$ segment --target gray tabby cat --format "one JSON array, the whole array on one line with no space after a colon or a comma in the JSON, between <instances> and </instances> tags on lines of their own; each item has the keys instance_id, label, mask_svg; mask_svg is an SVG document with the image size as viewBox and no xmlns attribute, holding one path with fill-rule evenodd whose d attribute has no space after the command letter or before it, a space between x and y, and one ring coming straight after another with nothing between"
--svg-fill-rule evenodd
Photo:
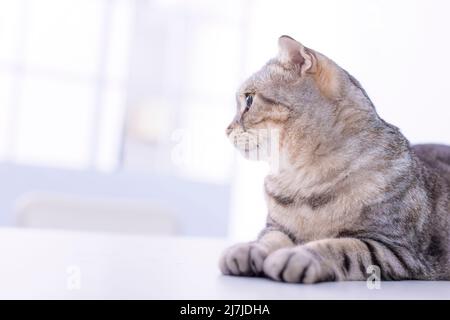
<instances>
[{"instance_id":1,"label":"gray tabby cat","mask_svg":"<svg viewBox=\"0 0 450 320\"><path fill-rule=\"evenodd\" d=\"M427 280L450 280L450 147L438 145L411 145L398 129L380 118L367 94L358 81L327 57L302 45L287 35L279 39L279 55L246 81L237 93L238 114L227 129L227 134L244 155L269 145L270 136L257 133L266 130L278 130L279 170L265 178L265 191L268 207L267 225L255 242L238 244L227 249L221 258L220 267L223 274L249 276L265 275L275 280L289 282L312 283L324 281L363 280L367 278L367 267L374 265L379 267L384 280L420 279Z\"/></svg>"}]
</instances>

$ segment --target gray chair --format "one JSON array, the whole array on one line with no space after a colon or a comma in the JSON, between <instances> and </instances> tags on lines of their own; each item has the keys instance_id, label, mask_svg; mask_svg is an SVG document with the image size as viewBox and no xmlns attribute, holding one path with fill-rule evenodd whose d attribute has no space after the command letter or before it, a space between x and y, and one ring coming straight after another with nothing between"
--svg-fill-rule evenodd
<instances>
[{"instance_id":1,"label":"gray chair","mask_svg":"<svg viewBox=\"0 0 450 320\"><path fill-rule=\"evenodd\" d=\"M133 234L174 235L176 231L176 222L174 216L169 210L149 201L138 201L126 199L98 198L52 193L36 193L25 194L17 200L15 208L16 225L20 227L44 229L56 229L86 231L111 232Z\"/></svg>"}]
</instances>

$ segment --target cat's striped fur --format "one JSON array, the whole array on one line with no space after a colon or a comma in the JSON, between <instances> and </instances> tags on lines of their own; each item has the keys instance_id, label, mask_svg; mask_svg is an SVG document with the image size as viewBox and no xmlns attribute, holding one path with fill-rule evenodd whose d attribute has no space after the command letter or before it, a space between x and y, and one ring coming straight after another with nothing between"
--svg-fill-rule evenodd
<instances>
[{"instance_id":1,"label":"cat's striped fur","mask_svg":"<svg viewBox=\"0 0 450 320\"><path fill-rule=\"evenodd\" d=\"M383 280L422 279L427 280L450 279L450 147L438 145L411 146L398 129L380 118L368 96L357 80L324 55L305 47L290 37L284 36L279 39L280 54L244 83L238 93L238 112L227 132L233 141L247 141L243 153L247 155L251 145L258 149L268 145L267 138L255 137L256 130L275 129L279 131L279 170L265 178L265 190L268 207L267 225L254 242L235 245L224 252L220 264L223 273L234 275L264 275L279 281L309 283L340 280L363 280L367 278L367 268L372 265L379 266ZM253 98L251 106L246 106L246 98L249 94Z\"/></svg>"}]
</instances>

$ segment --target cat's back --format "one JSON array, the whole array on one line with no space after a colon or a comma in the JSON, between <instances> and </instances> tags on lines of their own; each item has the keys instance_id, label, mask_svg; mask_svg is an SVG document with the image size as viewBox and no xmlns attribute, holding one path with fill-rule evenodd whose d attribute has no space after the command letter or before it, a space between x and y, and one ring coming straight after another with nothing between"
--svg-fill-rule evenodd
<instances>
[{"instance_id":1,"label":"cat's back","mask_svg":"<svg viewBox=\"0 0 450 320\"><path fill-rule=\"evenodd\" d=\"M412 146L412 149L417 156L427 167L438 171L443 178L450 184L450 146L446 145L436 144L421 144Z\"/></svg>"}]
</instances>

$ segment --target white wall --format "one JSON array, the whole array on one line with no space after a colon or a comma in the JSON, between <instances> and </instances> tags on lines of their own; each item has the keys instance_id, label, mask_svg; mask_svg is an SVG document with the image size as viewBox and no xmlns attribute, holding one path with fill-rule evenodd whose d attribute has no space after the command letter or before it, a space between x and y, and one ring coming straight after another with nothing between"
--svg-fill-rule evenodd
<instances>
[{"instance_id":1,"label":"white wall","mask_svg":"<svg viewBox=\"0 0 450 320\"><path fill-rule=\"evenodd\" d=\"M276 40L280 35L287 34L297 39L305 45L321 52L334 60L361 81L375 104L380 115L387 121L399 127L412 143L437 142L450 144L450 102L448 98L450 83L448 76L450 72L450 40L448 34L450 27L450 2L443 0L380 0L376 1L344 0L282 1L252 1L253 7L247 14L249 32L246 44L246 50L244 78L259 68L277 52ZM232 223L233 236L242 239L253 238L263 223L266 212L264 204L261 183L265 170L247 163L242 165L236 184L245 188L238 188L235 198L234 219Z\"/></svg>"}]
</instances>

